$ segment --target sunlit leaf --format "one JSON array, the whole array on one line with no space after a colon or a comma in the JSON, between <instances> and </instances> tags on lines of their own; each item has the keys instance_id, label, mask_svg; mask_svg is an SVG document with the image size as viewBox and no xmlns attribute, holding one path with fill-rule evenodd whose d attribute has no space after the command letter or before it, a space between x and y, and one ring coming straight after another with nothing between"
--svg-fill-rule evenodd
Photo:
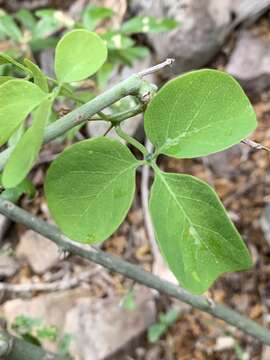
<instances>
[{"instance_id":1,"label":"sunlit leaf","mask_svg":"<svg viewBox=\"0 0 270 360\"><path fill-rule=\"evenodd\" d=\"M205 183L189 175L166 173L157 170L153 187L151 191L150 210L155 229L156 237L162 253L172 271L183 287L196 294L202 293L208 289L217 278L223 273L248 269L252 264L249 253L236 229L230 220L223 206L214 191Z\"/></svg>"}]
</instances>

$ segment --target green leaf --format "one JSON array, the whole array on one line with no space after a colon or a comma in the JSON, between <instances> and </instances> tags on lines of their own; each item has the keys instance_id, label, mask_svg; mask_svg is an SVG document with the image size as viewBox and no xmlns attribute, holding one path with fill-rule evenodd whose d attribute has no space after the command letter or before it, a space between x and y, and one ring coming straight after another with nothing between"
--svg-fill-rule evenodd
<instances>
[{"instance_id":1,"label":"green leaf","mask_svg":"<svg viewBox=\"0 0 270 360\"><path fill-rule=\"evenodd\" d=\"M107 41L107 45L109 50L113 50L126 49L132 47L135 43L134 39L133 41L129 36L126 36L122 34L117 31L109 31L102 35L102 38Z\"/></svg>"},{"instance_id":2,"label":"green leaf","mask_svg":"<svg viewBox=\"0 0 270 360\"><path fill-rule=\"evenodd\" d=\"M174 324L177 320L179 316L179 310L175 309L171 309L165 313L161 313L159 316L160 322L164 324L168 327Z\"/></svg>"},{"instance_id":3,"label":"green leaf","mask_svg":"<svg viewBox=\"0 0 270 360\"><path fill-rule=\"evenodd\" d=\"M17 129L29 113L43 101L48 95L41 91L39 87L29 82L24 80L11 80L5 83L0 86L0 146L4 144L9 138Z\"/></svg>"},{"instance_id":4,"label":"green leaf","mask_svg":"<svg viewBox=\"0 0 270 360\"><path fill-rule=\"evenodd\" d=\"M37 22L35 18L31 12L29 10L25 9L20 9L15 15L16 19L27 29L32 32L33 32Z\"/></svg>"},{"instance_id":5,"label":"green leaf","mask_svg":"<svg viewBox=\"0 0 270 360\"><path fill-rule=\"evenodd\" d=\"M73 82L82 80L94 74L104 63L107 57L107 48L105 43L97 34L81 29L74 30L66 34L57 44L55 56L55 70L57 77L60 82Z\"/></svg>"},{"instance_id":6,"label":"green leaf","mask_svg":"<svg viewBox=\"0 0 270 360\"><path fill-rule=\"evenodd\" d=\"M98 7L91 5L86 8L86 9L83 14L83 24L85 28L91 31L95 29L100 22L105 19L111 18L114 14L113 10L103 7Z\"/></svg>"},{"instance_id":7,"label":"green leaf","mask_svg":"<svg viewBox=\"0 0 270 360\"><path fill-rule=\"evenodd\" d=\"M0 52L0 65L7 64L11 64L15 66L21 70L27 73L29 73L29 70L24 66L15 60L10 56L8 54Z\"/></svg>"},{"instance_id":8,"label":"green leaf","mask_svg":"<svg viewBox=\"0 0 270 360\"><path fill-rule=\"evenodd\" d=\"M16 146L14 150L8 160L3 172L2 181L5 188L12 188L16 186L26 177L28 173L31 169L37 157L42 144L45 126L49 118L51 112L52 100L46 99L37 109L34 114L34 118L32 126L26 131Z\"/></svg>"},{"instance_id":9,"label":"green leaf","mask_svg":"<svg viewBox=\"0 0 270 360\"><path fill-rule=\"evenodd\" d=\"M200 70L186 74L168 82L157 94L152 100L147 108L145 115L145 131L150 140L160 153L180 158L191 158L211 154L226 149L242 140L256 128L256 115L248 99L239 84L228 74L214 70Z\"/></svg>"},{"instance_id":10,"label":"green leaf","mask_svg":"<svg viewBox=\"0 0 270 360\"><path fill-rule=\"evenodd\" d=\"M137 307L137 305L135 299L134 293L133 291L129 291L125 296L122 301L121 303L121 307L126 310L130 311L134 311Z\"/></svg>"},{"instance_id":11,"label":"green leaf","mask_svg":"<svg viewBox=\"0 0 270 360\"><path fill-rule=\"evenodd\" d=\"M10 80L14 79L14 77L8 76L0 76L0 85L1 85L6 82Z\"/></svg>"},{"instance_id":12,"label":"green leaf","mask_svg":"<svg viewBox=\"0 0 270 360\"><path fill-rule=\"evenodd\" d=\"M209 288L219 275L228 272L243 270L251 267L252 263L249 253L239 234L227 215L223 206L214 191L205 183L189 175L166 173L156 170L155 180L151 191L150 210L152 219L155 229L156 237L162 253L170 268L183 287L196 294L202 293Z\"/></svg>"},{"instance_id":13,"label":"green leaf","mask_svg":"<svg viewBox=\"0 0 270 360\"><path fill-rule=\"evenodd\" d=\"M28 179L24 179L18 186L4 190L1 194L1 197L9 201L16 203L24 193L25 194L30 198L33 199L36 193L36 190L33 184ZM1 179L0 181L0 185L2 183Z\"/></svg>"},{"instance_id":14,"label":"green leaf","mask_svg":"<svg viewBox=\"0 0 270 360\"><path fill-rule=\"evenodd\" d=\"M152 325L148 328L147 334L147 338L150 343L154 343L158 341L162 336L163 335L165 334L167 330L167 326L165 324L161 323L157 323Z\"/></svg>"},{"instance_id":15,"label":"green leaf","mask_svg":"<svg viewBox=\"0 0 270 360\"><path fill-rule=\"evenodd\" d=\"M19 28L13 18L9 15L4 15L0 16L0 31L4 32L5 34L13 40L19 43L22 38L22 34Z\"/></svg>"},{"instance_id":16,"label":"green leaf","mask_svg":"<svg viewBox=\"0 0 270 360\"><path fill-rule=\"evenodd\" d=\"M107 62L98 70L97 75L97 80L99 88L103 88L107 85L113 70L114 66L112 63Z\"/></svg>"},{"instance_id":17,"label":"green leaf","mask_svg":"<svg viewBox=\"0 0 270 360\"><path fill-rule=\"evenodd\" d=\"M178 22L172 19L167 18L163 19L158 19L154 17L150 16L136 16L138 17L134 17L127 21L123 23L121 30L123 32L128 34L139 33L157 33L171 30L177 27L179 24Z\"/></svg>"},{"instance_id":18,"label":"green leaf","mask_svg":"<svg viewBox=\"0 0 270 360\"><path fill-rule=\"evenodd\" d=\"M45 182L45 192L48 202L49 209L56 223L67 236L76 241L87 243L97 243L103 241L114 232L124 219L133 199L135 188L135 169L140 164L131 153L128 148L117 141L103 137L82 141L72 146L63 152L52 164L49 169Z\"/></svg>"},{"instance_id":19,"label":"green leaf","mask_svg":"<svg viewBox=\"0 0 270 360\"><path fill-rule=\"evenodd\" d=\"M49 91L48 83L47 80L46 76L42 71L37 64L35 64L28 59L25 59L24 62L28 69L32 72L34 80L34 83L41 88L44 92L48 93Z\"/></svg>"}]
</instances>

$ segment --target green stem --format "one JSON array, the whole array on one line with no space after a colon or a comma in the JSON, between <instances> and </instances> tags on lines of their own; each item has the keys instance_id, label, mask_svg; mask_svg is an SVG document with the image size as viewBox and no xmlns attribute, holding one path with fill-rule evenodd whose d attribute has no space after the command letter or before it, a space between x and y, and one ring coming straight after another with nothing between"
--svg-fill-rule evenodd
<instances>
[{"instance_id":1,"label":"green stem","mask_svg":"<svg viewBox=\"0 0 270 360\"><path fill-rule=\"evenodd\" d=\"M120 126L117 126L115 129L115 130L119 137L120 137L126 141L128 143L132 145L136 148L145 156L149 155L148 154L148 152L144 145L143 145L134 138L130 136L122 130Z\"/></svg>"},{"instance_id":2,"label":"green stem","mask_svg":"<svg viewBox=\"0 0 270 360\"><path fill-rule=\"evenodd\" d=\"M101 265L110 270L121 274L131 279L156 290L171 297L173 297L194 307L210 314L220 319L250 335L257 339L263 343L270 345L270 331L252 320L225 306L218 304L213 301L201 296L192 295L185 290L146 271L137 266L127 262L117 257L98 249L94 249L90 246L82 244L72 241L65 236L55 227L36 217L12 203L0 197L0 213L1 213L14 221L20 223L46 237L54 242L60 247L71 253L82 257Z\"/></svg>"}]
</instances>

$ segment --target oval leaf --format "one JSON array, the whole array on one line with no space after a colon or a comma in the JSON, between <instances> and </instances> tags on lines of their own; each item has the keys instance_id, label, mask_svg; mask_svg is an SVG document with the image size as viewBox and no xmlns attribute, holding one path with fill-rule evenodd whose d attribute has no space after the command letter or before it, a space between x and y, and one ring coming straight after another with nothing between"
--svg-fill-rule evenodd
<instances>
[{"instance_id":1,"label":"oval leaf","mask_svg":"<svg viewBox=\"0 0 270 360\"><path fill-rule=\"evenodd\" d=\"M203 156L223 150L239 142L249 135L256 128L256 115L248 99L239 84L228 74L214 70L200 70L186 74L168 82L151 101L145 113L145 126L146 134L160 153L180 158L190 158Z\"/></svg>"},{"instance_id":2,"label":"oval leaf","mask_svg":"<svg viewBox=\"0 0 270 360\"><path fill-rule=\"evenodd\" d=\"M6 82L0 86L0 146L4 144L9 138L17 129L28 114L44 100L48 95L41 91L39 87L29 82L24 80L19 80L17 79Z\"/></svg>"},{"instance_id":3,"label":"oval leaf","mask_svg":"<svg viewBox=\"0 0 270 360\"><path fill-rule=\"evenodd\" d=\"M50 166L45 183L45 191L50 211L55 221L62 231L73 240L86 243L96 243L104 240L113 233L124 219L133 199L135 187L135 172L138 162L129 149L117 141L102 137L84 141L72 146L61 154Z\"/></svg>"},{"instance_id":4,"label":"oval leaf","mask_svg":"<svg viewBox=\"0 0 270 360\"><path fill-rule=\"evenodd\" d=\"M34 114L34 118L32 126L26 131L16 146L14 150L8 160L3 172L2 181L5 188L12 188L16 186L26 177L28 173L31 169L37 157L42 144L45 126L49 118L51 112L52 100L46 99L37 109Z\"/></svg>"},{"instance_id":5,"label":"oval leaf","mask_svg":"<svg viewBox=\"0 0 270 360\"><path fill-rule=\"evenodd\" d=\"M55 70L57 77L60 82L70 82L82 80L96 73L106 60L107 56L107 48L105 43L97 34L86 30L80 29L78 30L74 30L66 34L57 44L55 56Z\"/></svg>"},{"instance_id":6,"label":"oval leaf","mask_svg":"<svg viewBox=\"0 0 270 360\"><path fill-rule=\"evenodd\" d=\"M222 204L213 189L200 180L188 175L165 173L157 170L155 180L151 191L150 210L152 219L155 229L156 237L162 252L170 268L183 287L196 294L202 293L209 288L219 275L228 272L243 270L251 267L252 263L249 253L236 229L230 220Z\"/></svg>"}]
</instances>

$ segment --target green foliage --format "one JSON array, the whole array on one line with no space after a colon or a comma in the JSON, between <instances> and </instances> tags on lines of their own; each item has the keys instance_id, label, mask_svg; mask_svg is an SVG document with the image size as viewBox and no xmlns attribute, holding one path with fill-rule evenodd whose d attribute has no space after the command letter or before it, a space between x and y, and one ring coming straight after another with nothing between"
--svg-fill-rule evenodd
<instances>
[{"instance_id":1,"label":"green foliage","mask_svg":"<svg viewBox=\"0 0 270 360\"><path fill-rule=\"evenodd\" d=\"M95 29L99 24L102 20L108 19L112 17L114 13L111 9L103 7L99 7L91 5L89 5L85 10L83 14L83 26L87 29L91 31L95 30Z\"/></svg>"},{"instance_id":2,"label":"green foliage","mask_svg":"<svg viewBox=\"0 0 270 360\"><path fill-rule=\"evenodd\" d=\"M142 33L157 33L162 32L169 31L173 29L180 24L176 21L172 19L158 19L154 17L150 16L136 16L138 17L134 17L127 21L123 23L121 30L125 33L127 34Z\"/></svg>"},{"instance_id":3,"label":"green foliage","mask_svg":"<svg viewBox=\"0 0 270 360\"><path fill-rule=\"evenodd\" d=\"M168 328L176 322L179 316L179 311L175 309L171 309L166 313L161 313L159 316L159 322L156 323L152 325L148 328L147 335L148 340L150 343L154 343L158 341L167 332Z\"/></svg>"},{"instance_id":4,"label":"green foliage","mask_svg":"<svg viewBox=\"0 0 270 360\"><path fill-rule=\"evenodd\" d=\"M113 104L103 112L96 115L115 126L125 119L124 115L137 107L145 109L145 133L154 146L154 152L149 154L144 146L126 134L117 125L117 134L134 146L143 154L143 160L137 160L128 148L119 142L102 137L83 141L69 147L50 165L45 182L45 192L52 217L61 230L74 241L93 244L103 241L117 229L129 210L135 191L135 170L141 165L150 165L156 174L151 192L150 209L158 243L169 267L183 286L196 294L202 293L214 282L217 277L225 272L247 269L252 265L249 253L221 203L212 189L205 183L191 176L182 174L171 174L160 171L156 163L159 153L180 158L190 158L207 155L227 148L239 142L249 134L256 126L255 114L248 99L236 81L227 74L213 70L200 70L179 77L169 82L155 95L156 87L143 81L139 93L133 94ZM25 178L33 166L42 145L46 124L57 119L53 102L69 98L76 107L94 97L94 91L88 92L74 84L93 75L100 89L104 86L120 56L122 62L131 64L137 58L145 56L145 48L136 46L129 34L135 31L144 31L145 17L126 22L124 29L106 31L101 37L86 29L77 29L65 34L56 47L55 68L57 80L48 78L34 62L27 60L22 64L6 54L0 54L0 64L14 70L14 74L24 79L16 79L5 74L0 79L0 146L5 145L6 149L0 153L0 165L6 162L1 181L1 195L16 202L23 193L32 194L33 185ZM101 8L89 7L84 20L90 30L114 14ZM59 17L54 11L46 9L36 14L50 27L58 26ZM169 326L168 321L161 316L160 321L152 330L151 339L159 338ZM167 29L175 25L150 18L146 21L153 31ZM125 300L125 308L133 308L135 304L130 293ZM150 92L150 103L146 106L139 97L146 92ZM45 329L38 336L53 336L51 330ZM22 23L29 13L20 13L18 17ZM76 130L72 129L67 135L70 140ZM32 26L36 29L38 22L32 21ZM117 87L118 94L121 98L121 87ZM107 60L106 39L109 51ZM75 110L79 120L80 110ZM99 102L99 97L92 102ZM29 121L23 122L29 116Z\"/></svg>"},{"instance_id":5,"label":"green foliage","mask_svg":"<svg viewBox=\"0 0 270 360\"><path fill-rule=\"evenodd\" d=\"M246 269L252 265L250 256L240 236L227 215L221 203L213 190L205 183L189 175L181 174L166 173L156 170L154 184L152 188L150 203L150 211L155 229L156 237L163 255L177 279L189 291L200 294L206 290L220 274L230 271L236 271Z\"/></svg>"},{"instance_id":6,"label":"green foliage","mask_svg":"<svg viewBox=\"0 0 270 360\"><path fill-rule=\"evenodd\" d=\"M0 86L0 146L3 145L18 128L24 120L29 113L45 99L47 95L42 91L35 85L27 81L17 79L6 82Z\"/></svg>"},{"instance_id":7,"label":"green foliage","mask_svg":"<svg viewBox=\"0 0 270 360\"><path fill-rule=\"evenodd\" d=\"M50 211L57 224L67 236L77 241L88 243L97 243L103 241L114 232L123 220L131 204L134 195L135 185L135 169L140 164L127 148L117 141L102 137L97 139L86 140L72 146L63 152L52 164L47 175L45 185L45 191Z\"/></svg>"},{"instance_id":8,"label":"green foliage","mask_svg":"<svg viewBox=\"0 0 270 360\"><path fill-rule=\"evenodd\" d=\"M33 318L28 316L22 315L18 315L11 324L11 329L17 336L21 337L26 341L38 346L42 346L43 341L48 341L57 344L58 352L62 354L68 354L71 342L73 340L73 336L67 332L61 337L58 330L55 326L51 326L43 325L42 319Z\"/></svg>"},{"instance_id":9,"label":"green foliage","mask_svg":"<svg viewBox=\"0 0 270 360\"><path fill-rule=\"evenodd\" d=\"M1 197L12 202L16 203L23 194L26 194L30 199L34 198L35 194L36 194L36 190L34 186L28 179L24 179L20 184L13 188L6 189L2 192L0 191L1 195ZM2 180L0 175L0 189L1 191L3 186Z\"/></svg>"},{"instance_id":10,"label":"green foliage","mask_svg":"<svg viewBox=\"0 0 270 360\"><path fill-rule=\"evenodd\" d=\"M31 169L37 157L43 141L44 133L45 126L50 116L52 103L51 99L46 99L41 104L34 113L34 117L32 126L27 130L16 145L14 150L9 158L4 170L2 178L2 181L5 188L10 188L15 187L26 177L28 173Z\"/></svg>"},{"instance_id":11,"label":"green foliage","mask_svg":"<svg viewBox=\"0 0 270 360\"><path fill-rule=\"evenodd\" d=\"M104 63L107 57L107 49L105 43L99 36L92 32L85 30L77 29L79 30L74 30L68 33L58 42L55 53L55 71L58 79L61 83L66 82L71 82L83 80L97 72L97 71Z\"/></svg>"},{"instance_id":12,"label":"green foliage","mask_svg":"<svg viewBox=\"0 0 270 360\"><path fill-rule=\"evenodd\" d=\"M214 70L199 70L184 75L170 81L162 88L148 106L145 115L145 132L160 153L179 158L190 158L203 156L226 149L242 140L256 128L256 115L248 99L239 85L232 77L222 72Z\"/></svg>"},{"instance_id":13,"label":"green foliage","mask_svg":"<svg viewBox=\"0 0 270 360\"><path fill-rule=\"evenodd\" d=\"M122 301L121 303L121 307L126 310L131 311L135 310L137 306L136 303L134 293L133 291L129 291L125 296Z\"/></svg>"}]
</instances>

